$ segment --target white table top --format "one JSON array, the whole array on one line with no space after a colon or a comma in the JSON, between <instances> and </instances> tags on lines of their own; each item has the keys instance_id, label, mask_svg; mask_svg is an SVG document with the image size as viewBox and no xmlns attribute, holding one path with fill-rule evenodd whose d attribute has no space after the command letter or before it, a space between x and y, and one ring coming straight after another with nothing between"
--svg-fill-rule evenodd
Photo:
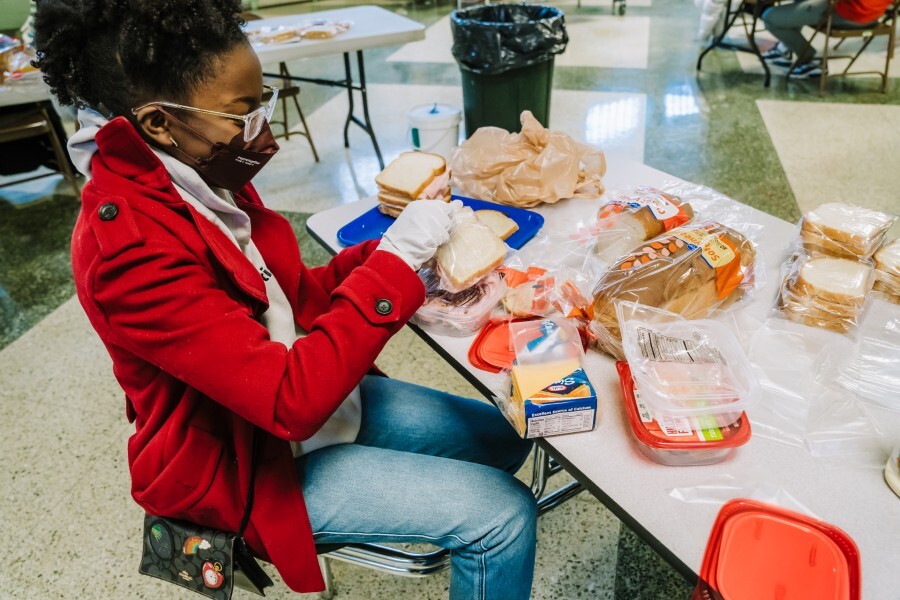
<instances>
[{"instance_id":1,"label":"white table top","mask_svg":"<svg viewBox=\"0 0 900 600\"><path fill-rule=\"evenodd\" d=\"M253 46L262 63L275 63L396 45L425 39L425 26L417 22L382 8L374 6L359 6L347 8L268 18L248 22L244 30L293 25L309 20L320 19L327 19L352 22L350 29L329 39L313 40L307 39L290 43Z\"/></svg>"},{"instance_id":2,"label":"white table top","mask_svg":"<svg viewBox=\"0 0 900 600\"><path fill-rule=\"evenodd\" d=\"M0 107L10 106L24 104L28 104L50 100L51 96L49 87L41 81L34 81L24 84L0 85Z\"/></svg>"},{"instance_id":3,"label":"white table top","mask_svg":"<svg viewBox=\"0 0 900 600\"><path fill-rule=\"evenodd\" d=\"M669 467L647 460L634 446L623 407L613 359L592 350L587 355L585 367L600 399L600 421L595 431L547 438L543 441L560 461L617 515L686 574L699 572L705 546L719 506L712 504L687 504L669 497L670 488L698 485L724 473L742 480L762 480L782 488L819 517L845 530L859 546L863 563L863 598L898 599L898 566L900 562L900 499L886 486L880 470L840 468L813 458L805 448L790 446L757 436L719 465L692 467ZM769 275L768 286L739 308L760 317L771 308L787 243L794 234L794 225L751 208L753 222L764 225L760 245ZM480 388L494 389L497 376L471 367L466 357L473 338L457 338L427 334L423 336L457 369ZM308 220L308 229L334 252L341 249L336 237L337 229L376 204L371 199L321 212ZM634 185L657 185L678 179L639 163L611 158L604 182L609 190ZM569 200L535 209L546 217L545 228L571 220L579 220L595 213L600 200ZM889 439L887 445L900 441L900 414L873 408L872 412Z\"/></svg>"}]
</instances>

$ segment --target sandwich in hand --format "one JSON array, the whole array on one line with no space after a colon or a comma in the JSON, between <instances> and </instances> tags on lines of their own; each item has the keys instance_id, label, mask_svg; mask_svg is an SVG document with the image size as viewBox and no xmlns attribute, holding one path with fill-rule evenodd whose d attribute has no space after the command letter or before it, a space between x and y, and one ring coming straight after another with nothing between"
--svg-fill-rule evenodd
<instances>
[{"instance_id":1,"label":"sandwich in hand","mask_svg":"<svg viewBox=\"0 0 900 600\"><path fill-rule=\"evenodd\" d=\"M379 210L384 213L396 218L410 202L423 199L450 201L450 173L442 156L421 152L404 152L388 165L376 178L378 189Z\"/></svg>"}]
</instances>

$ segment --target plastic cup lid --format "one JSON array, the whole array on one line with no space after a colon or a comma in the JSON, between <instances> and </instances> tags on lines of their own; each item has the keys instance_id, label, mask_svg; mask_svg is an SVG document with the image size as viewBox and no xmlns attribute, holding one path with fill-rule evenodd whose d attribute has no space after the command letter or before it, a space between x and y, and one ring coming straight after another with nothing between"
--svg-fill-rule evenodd
<instances>
[{"instance_id":1,"label":"plastic cup lid","mask_svg":"<svg viewBox=\"0 0 900 600\"><path fill-rule=\"evenodd\" d=\"M499 322L489 322L481 331L471 346L469 354L470 360L476 367L497 372L501 370L511 368L515 355L510 343L509 321L501 321ZM486 364L493 368L486 368L476 363Z\"/></svg>"},{"instance_id":2,"label":"plastic cup lid","mask_svg":"<svg viewBox=\"0 0 900 600\"><path fill-rule=\"evenodd\" d=\"M701 577L726 600L757 600L761 598L789 598L793 600L856 600L860 597L858 549L848 535L831 525L805 515L753 500L740 499L729 502L722 508L713 529L701 571Z\"/></svg>"}]
</instances>

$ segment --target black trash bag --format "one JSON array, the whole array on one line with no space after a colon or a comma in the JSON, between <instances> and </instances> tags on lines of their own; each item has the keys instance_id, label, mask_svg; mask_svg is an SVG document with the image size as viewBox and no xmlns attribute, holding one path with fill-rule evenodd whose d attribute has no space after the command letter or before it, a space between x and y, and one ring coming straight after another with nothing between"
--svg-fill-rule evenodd
<instances>
[{"instance_id":1,"label":"black trash bag","mask_svg":"<svg viewBox=\"0 0 900 600\"><path fill-rule=\"evenodd\" d=\"M550 59L553 55L563 53L568 42L563 12L556 8L524 4L492 4L454 11L451 16L451 27L454 41L452 51L461 68L480 74L497 74L514 69L530 66Z\"/></svg>"}]
</instances>

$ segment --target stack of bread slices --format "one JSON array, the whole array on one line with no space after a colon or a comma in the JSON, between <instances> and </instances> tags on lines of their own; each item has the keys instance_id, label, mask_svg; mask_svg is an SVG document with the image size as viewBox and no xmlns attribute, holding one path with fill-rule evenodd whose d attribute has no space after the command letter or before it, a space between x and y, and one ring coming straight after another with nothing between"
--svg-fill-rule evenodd
<instances>
[{"instance_id":1,"label":"stack of bread slices","mask_svg":"<svg viewBox=\"0 0 900 600\"><path fill-rule=\"evenodd\" d=\"M827 329L841 333L847 333L856 325L866 297L874 282L874 269L868 262L828 256L811 256L805 255L797 258L783 284L781 296L781 310L788 319L811 326Z\"/></svg>"},{"instance_id":2,"label":"stack of bread slices","mask_svg":"<svg viewBox=\"0 0 900 600\"><path fill-rule=\"evenodd\" d=\"M900 304L900 237L883 246L874 256L875 266L875 281L873 289L878 292L879 297L896 304Z\"/></svg>"},{"instance_id":3,"label":"stack of bread slices","mask_svg":"<svg viewBox=\"0 0 900 600\"><path fill-rule=\"evenodd\" d=\"M877 211L857 206L837 202L825 203L805 214L801 222L801 237L803 245L808 252L825 254L838 257L869 259L883 242L886 235L895 220L893 216Z\"/></svg>"},{"instance_id":4,"label":"stack of bread slices","mask_svg":"<svg viewBox=\"0 0 900 600\"><path fill-rule=\"evenodd\" d=\"M377 176L379 211L396 218L410 202L424 199L450 202L450 173L443 157L425 152L403 152Z\"/></svg>"}]
</instances>

